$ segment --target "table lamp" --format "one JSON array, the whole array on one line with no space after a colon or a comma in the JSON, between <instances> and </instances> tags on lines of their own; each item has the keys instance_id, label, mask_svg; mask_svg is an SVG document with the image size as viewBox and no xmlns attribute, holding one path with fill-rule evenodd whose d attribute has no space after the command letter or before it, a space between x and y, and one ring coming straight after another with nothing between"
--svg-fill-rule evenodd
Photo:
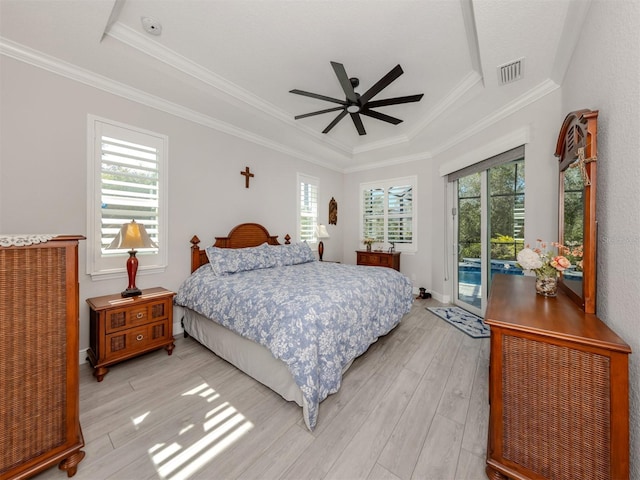
<instances>
[{"instance_id":1,"label":"table lamp","mask_svg":"<svg viewBox=\"0 0 640 480\"><path fill-rule=\"evenodd\" d=\"M322 239L330 238L330 236L325 225L317 225L316 230L316 236L319 240L318 247L319 259L321 262L323 258L324 246Z\"/></svg>"},{"instance_id":2,"label":"table lamp","mask_svg":"<svg viewBox=\"0 0 640 480\"><path fill-rule=\"evenodd\" d=\"M130 223L123 224L113 241L106 249L110 250L125 249L129 249L129 258L127 259L126 266L128 277L128 287L121 293L122 297L132 297L140 295L141 291L135 286L135 281L138 265L138 261L136 254L138 248L157 248L157 244L152 241L143 225L132 220Z\"/></svg>"}]
</instances>

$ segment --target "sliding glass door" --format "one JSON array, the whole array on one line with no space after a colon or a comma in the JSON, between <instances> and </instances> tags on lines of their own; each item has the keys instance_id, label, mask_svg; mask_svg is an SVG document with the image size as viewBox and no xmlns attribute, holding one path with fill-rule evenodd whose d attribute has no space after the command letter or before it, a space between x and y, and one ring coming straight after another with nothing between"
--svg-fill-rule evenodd
<instances>
[{"instance_id":1,"label":"sliding glass door","mask_svg":"<svg viewBox=\"0 0 640 480\"><path fill-rule=\"evenodd\" d=\"M522 271L515 266L517 253L524 247L524 158L519 158L504 163L485 165L489 168L473 170L466 175L458 175L454 182L456 195L456 205L452 211L454 216L455 251L454 288L454 303L478 315L484 315L493 275L500 273L521 275Z\"/></svg>"},{"instance_id":2,"label":"sliding glass door","mask_svg":"<svg viewBox=\"0 0 640 480\"><path fill-rule=\"evenodd\" d=\"M480 313L483 305L483 265L483 244L482 240L485 236L483 232L483 227L486 223L483 219L483 213L487 208L482 206L484 197L482 193L485 176L481 173L474 173L461 178L457 182L457 213L454 217L457 221L456 229L457 239L457 256L456 303L476 313Z\"/></svg>"}]
</instances>

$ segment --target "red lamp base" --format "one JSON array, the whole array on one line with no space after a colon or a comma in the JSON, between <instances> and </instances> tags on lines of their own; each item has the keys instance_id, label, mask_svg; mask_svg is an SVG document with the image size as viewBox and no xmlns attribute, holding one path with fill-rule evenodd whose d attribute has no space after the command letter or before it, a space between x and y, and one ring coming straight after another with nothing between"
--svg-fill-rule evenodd
<instances>
[{"instance_id":1,"label":"red lamp base","mask_svg":"<svg viewBox=\"0 0 640 480\"><path fill-rule=\"evenodd\" d=\"M136 287L135 283L135 279L137 272L138 264L138 260L136 256L137 251L133 249L129 251L130 256L127 261L126 266L128 277L129 284L127 288L122 292L121 291L121 296L126 298L141 295L141 290Z\"/></svg>"}]
</instances>

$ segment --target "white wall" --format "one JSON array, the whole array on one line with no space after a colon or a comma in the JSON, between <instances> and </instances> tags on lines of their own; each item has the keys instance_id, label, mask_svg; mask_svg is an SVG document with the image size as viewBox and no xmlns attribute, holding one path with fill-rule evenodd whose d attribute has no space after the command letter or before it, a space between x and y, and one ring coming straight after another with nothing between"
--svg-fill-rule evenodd
<instances>
[{"instance_id":1,"label":"white wall","mask_svg":"<svg viewBox=\"0 0 640 480\"><path fill-rule=\"evenodd\" d=\"M631 478L640 480L640 317L638 313L640 293L640 41L640 2L595 0L591 7L577 48L563 83L562 107L565 112L586 108L599 110L598 122L597 201L598 238L597 265L597 315L630 345L634 353L630 356Z\"/></svg>"},{"instance_id":2,"label":"white wall","mask_svg":"<svg viewBox=\"0 0 640 480\"><path fill-rule=\"evenodd\" d=\"M320 178L320 219L326 222L329 199L334 196L338 203L338 226L329 226L330 239L325 242L325 259L355 263L355 250L360 247L359 220L359 186L361 182L412 175L418 175L418 254L402 256L402 271L414 280L414 287L424 287L444 299L451 294L451 281L446 281L446 266L444 230L452 227L445 217L445 183L438 173L440 166L477 154L480 161L514 132L526 130L530 139L526 146L526 239L533 243L536 238L557 239L557 162L553 155L557 133L567 112L581 108L599 108L598 221L598 315L631 345L631 420L632 478L640 479L640 341L637 298L640 290L640 114L640 2L594 0L561 92L557 91L432 159L344 175L287 156L4 57L0 57L0 233L86 233L86 119L88 113L169 135L169 266L164 274L138 276L140 288L162 285L174 290L189 273L189 239L196 233L206 244L241 221L261 222L279 237L295 232L296 198L295 179L298 171ZM126 278L93 282L86 274L84 241L80 249L80 299L119 291L126 286ZM81 348L88 347L88 309L81 306ZM247 165L255 174L250 189L244 189L244 178L238 174Z\"/></svg>"},{"instance_id":3,"label":"white wall","mask_svg":"<svg viewBox=\"0 0 640 480\"><path fill-rule=\"evenodd\" d=\"M0 135L0 233L54 233L87 235L87 113L168 135L169 139L169 266L163 274L139 274L136 283L139 288L162 286L175 291L190 272L190 239L196 233L204 246L211 244L216 236L226 235L234 225L244 222L260 222L282 241L287 232L295 239L297 194L296 173L300 172L320 178L320 220L327 224L329 199L334 196L341 207L343 183L342 174L282 154L240 139L185 120L8 58L0 55ZM85 298L119 292L126 287L127 278L93 281L86 273L86 242L80 242L80 345L83 350L89 345L88 308L84 302ZM345 222L339 210L338 226L328 226L331 238L325 241L325 259L341 260L342 226ZM255 175L248 190L240 173L247 165Z\"/></svg>"},{"instance_id":4,"label":"white wall","mask_svg":"<svg viewBox=\"0 0 640 480\"><path fill-rule=\"evenodd\" d=\"M425 154L425 160L347 174L345 178L345 201L350 221L343 231L345 241L343 257L355 264L354 250L360 246L359 219L359 184L363 182L412 175L418 175L418 251L415 255L402 253L401 258L401 271L412 279L415 288L424 287L442 302L450 300L452 292L452 224L449 205L445 204L446 179L439 172L441 166L459 162L475 163L522 144L521 138L528 138L525 148L526 207L525 234L527 242L534 243L537 237L553 241L557 240L557 205L558 163L554 155L557 136L563 118L560 111L560 89L489 127L481 133L432 158ZM445 248L445 230L449 245Z\"/></svg>"}]
</instances>

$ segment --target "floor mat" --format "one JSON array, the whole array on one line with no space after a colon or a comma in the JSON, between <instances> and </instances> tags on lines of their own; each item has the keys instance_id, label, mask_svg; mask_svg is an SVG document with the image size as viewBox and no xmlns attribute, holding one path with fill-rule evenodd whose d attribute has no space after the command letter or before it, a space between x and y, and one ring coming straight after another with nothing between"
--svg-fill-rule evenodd
<instances>
[{"instance_id":1,"label":"floor mat","mask_svg":"<svg viewBox=\"0 0 640 480\"><path fill-rule=\"evenodd\" d=\"M474 338L486 338L490 336L490 331L489 326L485 324L481 318L459 307L425 307L430 311L442 319Z\"/></svg>"}]
</instances>

